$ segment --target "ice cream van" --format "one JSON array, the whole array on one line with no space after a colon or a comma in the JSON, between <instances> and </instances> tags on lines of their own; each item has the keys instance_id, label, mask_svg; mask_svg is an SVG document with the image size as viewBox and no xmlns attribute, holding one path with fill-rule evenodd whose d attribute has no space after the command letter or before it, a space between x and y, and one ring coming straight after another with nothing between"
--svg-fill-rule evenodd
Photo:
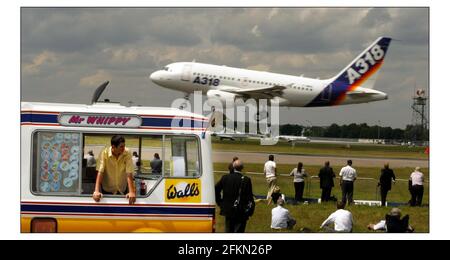
<instances>
[{"instance_id":1,"label":"ice cream van","mask_svg":"<svg viewBox=\"0 0 450 260\"><path fill-rule=\"evenodd\" d=\"M109 102L98 102L91 105L21 102L21 232L202 232L214 232L215 218L215 205L214 180L211 153L211 137L207 130L208 118L179 109L133 106L129 107ZM91 157L88 164L88 154L93 154L97 160L102 150L110 146L111 137L117 134L124 135L127 149L137 153L140 164L135 167L136 203L131 206L123 195L105 195L98 204L91 198L95 187L97 170ZM161 167L151 167L157 153Z\"/></svg>"}]
</instances>

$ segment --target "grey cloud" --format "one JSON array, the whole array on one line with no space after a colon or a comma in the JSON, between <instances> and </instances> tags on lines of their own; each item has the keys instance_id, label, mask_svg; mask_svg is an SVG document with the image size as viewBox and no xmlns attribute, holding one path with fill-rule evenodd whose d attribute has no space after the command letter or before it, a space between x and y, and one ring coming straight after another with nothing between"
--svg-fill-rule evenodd
<instances>
[{"instance_id":1,"label":"grey cloud","mask_svg":"<svg viewBox=\"0 0 450 260\"><path fill-rule=\"evenodd\" d=\"M361 20L361 24L368 27L381 26L379 25L390 23L392 18L390 14L389 13L388 9L384 8L372 8L374 9L370 9L366 16Z\"/></svg>"},{"instance_id":2,"label":"grey cloud","mask_svg":"<svg viewBox=\"0 0 450 260\"><path fill-rule=\"evenodd\" d=\"M238 45L246 51L279 51L303 53L326 52L331 52L339 49L352 47L351 45L354 40L358 39L357 44L361 41L361 34L353 19L341 19L355 16L363 10L361 9L325 9L317 8L311 9L297 8L280 10L278 15L269 20L262 16L259 20L249 20L244 13L235 17L230 21L219 24L218 28L211 37L214 42ZM254 35L249 33L256 24L263 35L261 38L255 39ZM270 9L264 9L265 12L270 13ZM240 30L234 30L237 26ZM228 19L228 17L224 17L223 20Z\"/></svg>"},{"instance_id":3,"label":"grey cloud","mask_svg":"<svg viewBox=\"0 0 450 260\"><path fill-rule=\"evenodd\" d=\"M118 45L135 42L142 38L142 35L137 28L129 21L133 17L128 17L125 13L115 9L85 9L81 8L69 9L45 9L25 8L22 12L22 17L27 17L23 21L22 28L27 28L22 31L22 45L25 50L36 49L44 50L46 49L59 52L77 52L89 50L96 50L103 46Z\"/></svg>"},{"instance_id":4,"label":"grey cloud","mask_svg":"<svg viewBox=\"0 0 450 260\"><path fill-rule=\"evenodd\" d=\"M182 21L185 19L175 16L177 15L166 15L168 16L158 17L151 20L148 26L148 34L154 39L160 43L164 44L168 44L174 46L190 46L199 44L201 41L201 39L195 30L196 26L195 24L189 21Z\"/></svg>"}]
</instances>

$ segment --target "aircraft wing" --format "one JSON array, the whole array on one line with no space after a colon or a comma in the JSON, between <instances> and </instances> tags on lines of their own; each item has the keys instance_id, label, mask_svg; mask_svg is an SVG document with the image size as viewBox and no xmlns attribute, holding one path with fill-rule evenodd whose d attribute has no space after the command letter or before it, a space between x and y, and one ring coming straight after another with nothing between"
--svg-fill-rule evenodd
<instances>
[{"instance_id":1,"label":"aircraft wing","mask_svg":"<svg viewBox=\"0 0 450 260\"><path fill-rule=\"evenodd\" d=\"M276 85L274 86L270 86L258 88L250 88L244 89L240 88L228 87L227 86L219 87L218 90L224 91L239 95L245 97L250 98L248 97L255 98L269 98L269 99L277 96L281 96L283 91L288 87L284 86Z\"/></svg>"}]
</instances>

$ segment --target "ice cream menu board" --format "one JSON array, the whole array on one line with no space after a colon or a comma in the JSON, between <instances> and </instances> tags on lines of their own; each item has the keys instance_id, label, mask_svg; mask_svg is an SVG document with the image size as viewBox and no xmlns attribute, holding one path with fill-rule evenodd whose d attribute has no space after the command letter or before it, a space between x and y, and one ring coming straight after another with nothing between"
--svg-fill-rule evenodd
<instances>
[{"instance_id":1,"label":"ice cream menu board","mask_svg":"<svg viewBox=\"0 0 450 260\"><path fill-rule=\"evenodd\" d=\"M78 133L56 132L38 132L38 151L40 152L38 155L38 170L37 183L39 192L46 193L71 193L79 191L79 182L81 159L80 151L81 139L81 135Z\"/></svg>"}]
</instances>

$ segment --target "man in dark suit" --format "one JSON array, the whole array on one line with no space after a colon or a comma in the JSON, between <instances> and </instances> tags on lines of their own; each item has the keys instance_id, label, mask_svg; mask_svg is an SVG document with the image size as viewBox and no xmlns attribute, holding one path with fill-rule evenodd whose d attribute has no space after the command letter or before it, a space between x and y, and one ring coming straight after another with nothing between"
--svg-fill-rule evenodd
<instances>
[{"instance_id":1,"label":"man in dark suit","mask_svg":"<svg viewBox=\"0 0 450 260\"><path fill-rule=\"evenodd\" d=\"M333 178L335 178L335 174L330 166L330 162L326 161L324 167L320 169L319 175L320 181L320 187L322 190L321 200L322 202L326 202L330 200L331 195L331 191L334 186L334 183Z\"/></svg>"},{"instance_id":2,"label":"man in dark suit","mask_svg":"<svg viewBox=\"0 0 450 260\"><path fill-rule=\"evenodd\" d=\"M254 206L254 198L253 196L251 179L245 176L241 172L244 166L240 160L236 160L233 164L235 170L229 174L223 176L215 186L216 200L217 205L221 207L220 215L225 216L225 232L230 233L241 233L245 232L246 224L249 218L253 214ZM252 202L253 207L249 212L245 212L245 206L249 204L249 202ZM239 197L239 203L236 203Z\"/></svg>"},{"instance_id":3,"label":"man in dark suit","mask_svg":"<svg viewBox=\"0 0 450 260\"><path fill-rule=\"evenodd\" d=\"M387 194L391 189L391 184L393 180L394 184L396 179L395 175L392 169L389 168L389 164L387 163L386 163L381 171L381 173L378 185L380 188L381 200L382 206L386 206L386 202Z\"/></svg>"}]
</instances>

